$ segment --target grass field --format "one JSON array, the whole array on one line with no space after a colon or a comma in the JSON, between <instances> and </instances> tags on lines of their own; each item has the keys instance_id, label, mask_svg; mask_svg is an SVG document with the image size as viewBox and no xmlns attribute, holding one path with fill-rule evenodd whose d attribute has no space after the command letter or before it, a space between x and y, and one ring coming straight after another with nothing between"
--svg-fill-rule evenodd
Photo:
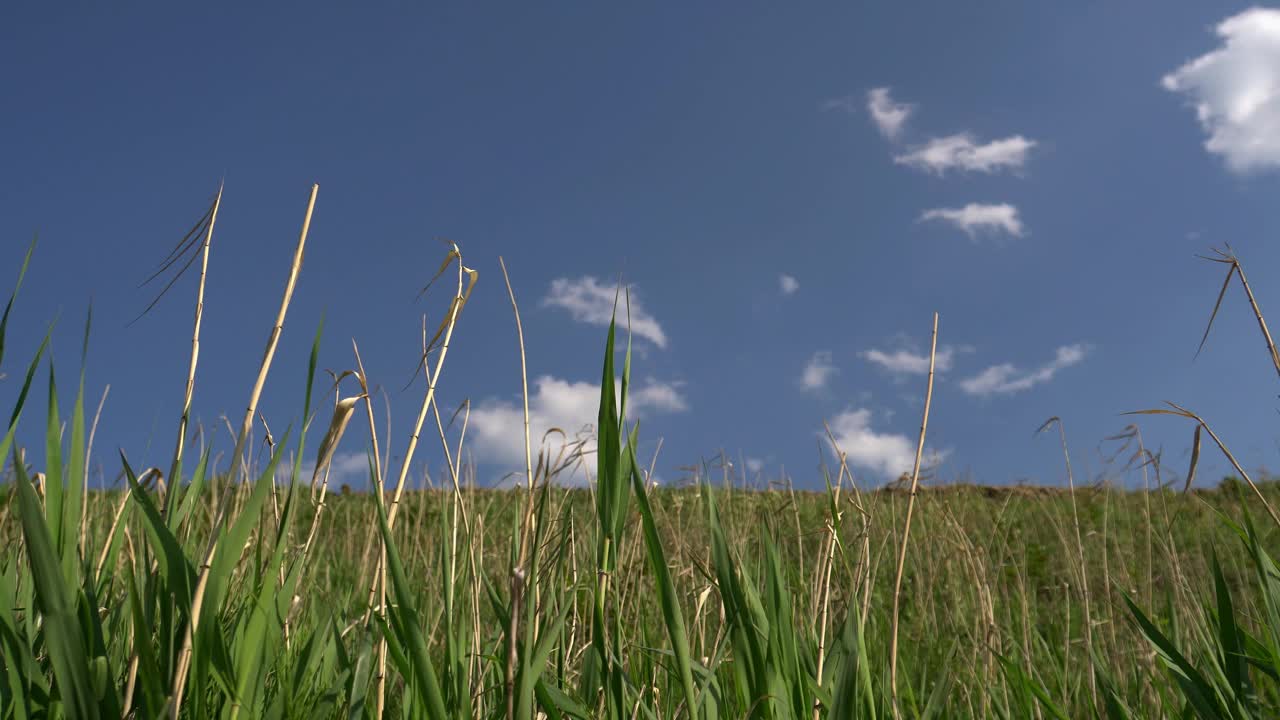
<instances>
[{"instance_id":1,"label":"grass field","mask_svg":"<svg viewBox=\"0 0 1280 720\"><path fill-rule=\"evenodd\" d=\"M0 527L0 718L99 717L711 718L1134 717L1268 718L1280 716L1280 572L1275 565L1280 487L1239 474L1213 491L1184 492L1163 482L1159 460L1130 432L1122 457L1152 490L1135 492L1075 484L1061 489L903 486L860 492L833 445L818 494L783 486L746 490L709 464L690 488L660 488L635 453L638 430L625 419L631 359L612 327L603 342L598 440L549 457L531 443L527 470L516 490L477 490L455 431L467 418L436 407L433 394L475 277L455 246L437 277L448 296L442 323L423 351L417 427L393 468L391 438L378 435L358 354L335 397L316 376L317 332L299 414L312 432L275 438L271 458L246 459L246 441L299 274L315 195L313 190L282 300L274 321L235 447L214 459L187 422L197 369L204 280L218 209L217 199L161 269L201 268L188 383L171 468L133 469L120 457L125 489L89 492L85 484L94 424L83 388L45 371L46 346L26 350L25 368L4 380L22 388L0 449L6 459ZM348 493L329 487L326 468L339 447L369 447L369 477L386 492ZM43 467L34 467L14 441L16 428L39 398L48 398ZM439 454L448 473L429 491L408 475L415 453ZM1190 476L1200 452L1219 452L1218 438L1195 417L1171 407L1197 427ZM568 489L556 480L574 464L593 479L589 489ZM13 300L0 323L0 363L15 352L2 343ZM1245 277L1232 257L1226 283Z\"/></svg>"}]
</instances>

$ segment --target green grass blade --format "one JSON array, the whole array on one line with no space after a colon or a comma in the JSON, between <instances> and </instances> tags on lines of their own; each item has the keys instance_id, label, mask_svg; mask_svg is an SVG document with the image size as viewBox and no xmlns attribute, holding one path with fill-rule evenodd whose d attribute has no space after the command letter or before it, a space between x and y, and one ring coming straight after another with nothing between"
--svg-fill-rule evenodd
<instances>
[{"instance_id":1,"label":"green grass blade","mask_svg":"<svg viewBox=\"0 0 1280 720\"><path fill-rule=\"evenodd\" d=\"M15 301L21 288L32 256L37 244L38 235L32 238L20 267L17 280L3 313L0 317L0 366L2 366L5 350L5 340L9 318Z\"/></svg>"},{"instance_id":2,"label":"green grass blade","mask_svg":"<svg viewBox=\"0 0 1280 720\"><path fill-rule=\"evenodd\" d=\"M566 605L549 627L544 628L536 646L529 655L524 667L520 681L519 700L522 708L531 708L536 695L536 686L541 680L548 661L564 627L571 606Z\"/></svg>"},{"instance_id":3,"label":"green grass blade","mask_svg":"<svg viewBox=\"0 0 1280 720\"><path fill-rule=\"evenodd\" d=\"M1001 656L997 656L1007 678L1024 693L1034 697L1048 714L1058 720L1071 720L1066 712L1051 698L1049 694L1041 684L1025 674L1018 665Z\"/></svg>"},{"instance_id":4,"label":"green grass blade","mask_svg":"<svg viewBox=\"0 0 1280 720\"><path fill-rule=\"evenodd\" d=\"M588 710L568 696L557 685L547 684L541 678L535 686L535 691L539 705L550 717L554 717L553 713L557 713L562 717L566 715L581 720L591 720L592 716Z\"/></svg>"},{"instance_id":5,"label":"green grass blade","mask_svg":"<svg viewBox=\"0 0 1280 720\"><path fill-rule=\"evenodd\" d=\"M375 635L372 629L372 618L369 624L361 635L362 640L351 666L350 686L348 692L348 720L359 720L365 717L367 709L368 693L374 669L373 654Z\"/></svg>"},{"instance_id":6,"label":"green grass blade","mask_svg":"<svg viewBox=\"0 0 1280 720\"><path fill-rule=\"evenodd\" d=\"M132 570L125 573L128 583L127 597L131 614L133 634L133 646L138 656L137 680L142 692L143 703L140 709L143 716L157 716L163 710L166 700L165 690L160 682L162 675L151 646L150 627L144 613L140 596Z\"/></svg>"},{"instance_id":7,"label":"green grass blade","mask_svg":"<svg viewBox=\"0 0 1280 720\"><path fill-rule=\"evenodd\" d=\"M678 597L641 474L635 469L634 456L634 445L629 444L626 451L633 456L631 477L638 510L641 518L644 540L654 578L663 617L674 654L677 673L685 696L685 704L690 717L697 717L697 695L693 681L691 657L687 633Z\"/></svg>"},{"instance_id":8,"label":"green grass blade","mask_svg":"<svg viewBox=\"0 0 1280 720\"><path fill-rule=\"evenodd\" d=\"M423 631L419 623L412 590L394 542L383 503L377 502L379 525L386 551L387 565L391 572L392 586L397 604L395 611L400 619L412 660L414 685L419 699L431 720L444 720L447 716L438 677L428 651Z\"/></svg>"},{"instance_id":9,"label":"green grass blade","mask_svg":"<svg viewBox=\"0 0 1280 720\"><path fill-rule=\"evenodd\" d=\"M169 520L169 527L175 535L179 533L183 524L189 517L203 496L208 470L208 464L212 448L211 444L203 453L193 475L189 486L184 492L176 510Z\"/></svg>"},{"instance_id":10,"label":"green grass blade","mask_svg":"<svg viewBox=\"0 0 1280 720\"><path fill-rule=\"evenodd\" d=\"M946 711L948 702L956 674L950 670L953 661L957 655L957 645L953 644L952 649L948 652L946 661L942 664L942 677L935 680L934 687L920 715L921 720L929 720L933 718L941 718Z\"/></svg>"},{"instance_id":11,"label":"green grass blade","mask_svg":"<svg viewBox=\"0 0 1280 720\"><path fill-rule=\"evenodd\" d=\"M1225 715L1217 702L1215 690L1204 677L1178 650L1172 641L1159 630L1133 602L1127 594L1121 594L1141 631L1156 651L1158 656L1174 678L1188 703L1202 720L1209 720L1222 717Z\"/></svg>"},{"instance_id":12,"label":"green grass blade","mask_svg":"<svg viewBox=\"0 0 1280 720\"><path fill-rule=\"evenodd\" d=\"M32 685L43 680L43 674L28 643L23 642L16 619L14 603L18 596L16 568L8 567L0 571L0 655L3 674L0 680L0 708L12 712L14 718L29 718L32 714Z\"/></svg>"},{"instance_id":13,"label":"green grass blade","mask_svg":"<svg viewBox=\"0 0 1280 720\"><path fill-rule=\"evenodd\" d=\"M88 658L70 589L65 584L46 517L41 512L39 501L21 465L15 458L15 473L23 534L33 580L36 587L36 598L41 617L46 649L54 671L58 693L71 718L100 718L100 710L94 696L90 675Z\"/></svg>"},{"instance_id":14,"label":"green grass blade","mask_svg":"<svg viewBox=\"0 0 1280 720\"><path fill-rule=\"evenodd\" d=\"M1095 648L1094 661L1095 673L1102 696L1107 720L1131 720L1134 715L1124 701L1121 693L1114 679L1107 670L1107 662L1102 658L1098 656Z\"/></svg>"},{"instance_id":15,"label":"green grass blade","mask_svg":"<svg viewBox=\"0 0 1280 720\"><path fill-rule=\"evenodd\" d=\"M69 442L66 449L65 483L68 489L64 504L63 527L63 536L67 539L63 547L62 562L64 576L72 583L78 574L76 567L80 552L89 553L89 548L79 548L79 534L86 489L86 463L84 398L85 386L85 368L92 317L92 308L90 307L85 326L79 382L72 412Z\"/></svg>"},{"instance_id":16,"label":"green grass blade","mask_svg":"<svg viewBox=\"0 0 1280 720\"><path fill-rule=\"evenodd\" d=\"M120 456L125 475L131 491L131 499L142 511L146 534L159 561L159 568L168 592L173 593L184 616L188 616L191 612L196 575L193 564L183 551L181 544L164 522L150 495L141 487L134 471L121 451Z\"/></svg>"},{"instance_id":17,"label":"green grass blade","mask_svg":"<svg viewBox=\"0 0 1280 720\"><path fill-rule=\"evenodd\" d=\"M62 466L61 435L62 430L58 406L58 397L52 358L49 364L47 419L45 438L46 444L46 464L44 488L45 494L45 512L48 519L56 556L62 558L66 540L64 518L64 499L66 491Z\"/></svg>"},{"instance_id":18,"label":"green grass blade","mask_svg":"<svg viewBox=\"0 0 1280 720\"><path fill-rule=\"evenodd\" d=\"M1214 581L1217 606L1216 619L1218 627L1219 658L1225 678L1237 704L1247 707L1253 705L1253 690L1249 681L1248 665L1245 652L1241 644L1240 631L1236 623L1233 602L1215 550L1211 555L1211 569Z\"/></svg>"},{"instance_id":19,"label":"green grass blade","mask_svg":"<svg viewBox=\"0 0 1280 720\"><path fill-rule=\"evenodd\" d=\"M27 371L9 420L9 428L13 429L16 425L34 380L35 375L44 352L48 348L52 327L47 332L37 350L33 360L28 367Z\"/></svg>"},{"instance_id":20,"label":"green grass blade","mask_svg":"<svg viewBox=\"0 0 1280 720\"><path fill-rule=\"evenodd\" d=\"M283 440L278 443L265 471L258 477L247 501L233 524L226 532L218 546L211 564L200 625L201 629L210 626L211 615L205 617L205 613L217 613L222 604L225 587L253 529L259 526L261 512L271 492L277 467L288 444L290 431L286 431Z\"/></svg>"}]
</instances>

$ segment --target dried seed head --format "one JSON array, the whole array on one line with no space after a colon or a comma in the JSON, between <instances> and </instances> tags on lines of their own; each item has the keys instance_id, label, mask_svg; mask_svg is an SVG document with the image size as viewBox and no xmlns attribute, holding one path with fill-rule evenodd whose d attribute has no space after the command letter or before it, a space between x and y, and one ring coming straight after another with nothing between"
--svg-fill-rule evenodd
<instances>
[{"instance_id":1,"label":"dried seed head","mask_svg":"<svg viewBox=\"0 0 1280 720\"><path fill-rule=\"evenodd\" d=\"M361 395L341 399L335 406L333 416L319 449L311 483L314 489L316 479L327 468L333 457L339 442L353 416L355 405L367 396Z\"/></svg>"}]
</instances>

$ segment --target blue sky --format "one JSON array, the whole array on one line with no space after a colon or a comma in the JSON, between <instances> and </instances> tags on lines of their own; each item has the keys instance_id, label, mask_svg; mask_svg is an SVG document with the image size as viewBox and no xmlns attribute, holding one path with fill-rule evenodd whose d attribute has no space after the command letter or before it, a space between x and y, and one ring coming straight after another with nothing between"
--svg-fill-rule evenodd
<instances>
[{"instance_id":1,"label":"blue sky","mask_svg":"<svg viewBox=\"0 0 1280 720\"><path fill-rule=\"evenodd\" d=\"M1280 15L1235 4L1173 3L897 3L874 6L743 4L628 8L559 4L351 9L91 8L55 11L28 5L0 10L0 280L6 293L33 230L42 239L13 321L0 400L8 408L23 364L55 316L54 354L68 393L89 299L96 317L88 378L91 405L110 384L96 451L111 476L117 446L139 465L166 464L185 377L195 278L186 279L144 320L125 325L152 297L135 287L203 210L220 177L227 185L212 247L195 414L212 428L243 407L279 298L311 182L321 185L305 264L262 407L277 434L298 417L309 340L324 313L323 368L349 369L356 337L373 383L388 391L395 455L402 451L422 386L405 390L420 342L421 312L440 318L446 293L413 301L452 239L481 278L456 334L440 387L442 407L472 400L471 445L486 481L519 464L519 356L497 259L505 256L523 312L535 423L572 428L591 421L604 334L598 321L619 275L633 288L638 398L647 453L663 438L656 473L668 482L684 477L680 467L725 451L767 480L785 468L799 486L816 487L819 432L827 419L865 483L892 478L913 453L925 378L919 371L934 310L940 313L940 368L929 431L940 480L1063 482L1057 444L1032 432L1051 414L1064 418L1079 475L1102 472L1097 443L1129 422L1118 413L1174 400L1202 413L1250 469L1276 464L1276 378L1240 289L1232 288L1206 352L1192 360L1223 271L1194 255L1229 241L1243 259L1264 311L1280 307L1277 191L1280 156ZM1184 471L1191 427L1172 419L1144 419L1143 431L1177 474ZM362 466L363 426L343 446L348 467ZM38 446L39 412L26 415L22 441ZM1228 468L1207 452L1203 476L1210 481ZM438 470L441 452L429 441L418 459Z\"/></svg>"}]
</instances>

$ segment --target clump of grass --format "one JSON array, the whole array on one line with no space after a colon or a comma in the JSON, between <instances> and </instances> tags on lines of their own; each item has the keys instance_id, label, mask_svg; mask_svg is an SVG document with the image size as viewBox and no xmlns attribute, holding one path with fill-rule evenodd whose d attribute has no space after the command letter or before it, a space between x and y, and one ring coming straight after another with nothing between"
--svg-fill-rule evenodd
<instances>
[{"instance_id":1,"label":"clump of grass","mask_svg":"<svg viewBox=\"0 0 1280 720\"><path fill-rule=\"evenodd\" d=\"M87 471L95 422L86 422L84 370L66 424L45 337L28 361L0 448L9 465L0 528L0 718L117 717L697 718L1188 717L1264 718L1280 714L1280 572L1273 561L1280 533L1253 525L1257 507L1274 516L1277 485L1245 472L1207 422L1176 404L1153 412L1194 421L1193 456L1181 493L1162 480L1159 456L1144 448L1136 426L1119 436L1139 447L1110 477L1154 469L1155 481L1138 493L1076 486L1068 465L1068 491L927 485L919 475L932 392L928 392L909 493L859 488L835 439L836 479L823 467L824 493L798 492L788 481L750 491L725 458L695 467L697 481L685 488L656 486L637 453L641 429L626 416L631 372L630 342L616 367L617 325L605 337L595 441L532 444L526 406L524 480L508 491L480 489L465 447L469 404L442 414L436 398L450 342L477 278L453 243L436 277L457 277L440 324L417 360L427 385L395 480L390 477L390 430L377 431L364 361L353 342L356 369L334 375L331 410L308 477L302 472L323 333L317 329L303 376L301 414L258 464L243 452L296 284L317 193L313 187L285 289L227 466L210 446L195 450L189 423L210 246L222 192L161 267L186 269L202 258L188 375L170 471L133 468L121 452L122 490L89 491ZM328 493L328 471L363 402L371 493ZM48 363L42 471L16 445L18 424ZM1202 432L1225 454L1243 482L1215 491L1192 489ZM428 413L434 419L447 485L415 492L412 469ZM527 403L527 358L515 290L502 263L521 359L521 387ZM1237 258L1222 254L1247 294L1274 357L1273 346ZM576 469L592 481L586 489L563 487L557 480ZM4 337L17 288L0 319L0 363L5 359Z\"/></svg>"}]
</instances>

